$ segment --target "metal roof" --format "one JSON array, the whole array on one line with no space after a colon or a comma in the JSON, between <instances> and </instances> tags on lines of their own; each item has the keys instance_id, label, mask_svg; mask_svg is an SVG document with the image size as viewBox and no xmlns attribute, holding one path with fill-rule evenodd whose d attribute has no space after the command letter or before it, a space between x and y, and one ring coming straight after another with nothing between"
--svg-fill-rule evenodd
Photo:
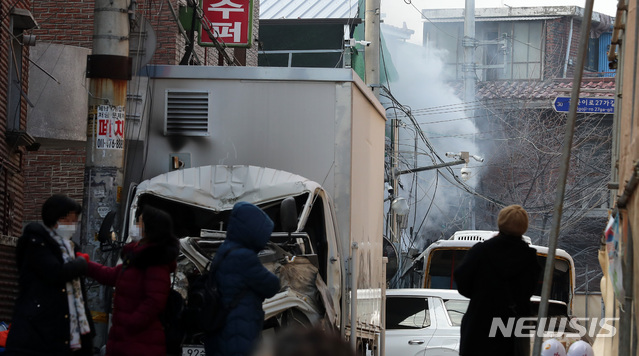
<instances>
[{"instance_id":1,"label":"metal roof","mask_svg":"<svg viewBox=\"0 0 639 356\"><path fill-rule=\"evenodd\" d=\"M479 22L504 21L502 22L511 21L536 21L554 19L560 18L559 16L555 16L537 17L527 16L529 17L499 17L481 18L477 17L475 22ZM438 18L429 19L428 22L445 23L459 22L463 22L465 18L444 18L436 19ZM423 20L423 22L427 20Z\"/></svg>"},{"instance_id":2,"label":"metal roof","mask_svg":"<svg viewBox=\"0 0 639 356\"><path fill-rule=\"evenodd\" d=\"M540 6L536 7L511 7L489 8L476 8L475 13L475 21L486 21L543 20L567 16L572 17L583 18L585 10L577 6ZM464 18L464 9L460 8L454 9L424 9L421 11L424 17L433 22L463 22ZM611 23L613 17L597 12L592 12L592 21L596 23Z\"/></svg>"},{"instance_id":3,"label":"metal roof","mask_svg":"<svg viewBox=\"0 0 639 356\"><path fill-rule=\"evenodd\" d=\"M358 0L260 0L260 20L285 19L318 19L353 18L358 17Z\"/></svg>"}]
</instances>

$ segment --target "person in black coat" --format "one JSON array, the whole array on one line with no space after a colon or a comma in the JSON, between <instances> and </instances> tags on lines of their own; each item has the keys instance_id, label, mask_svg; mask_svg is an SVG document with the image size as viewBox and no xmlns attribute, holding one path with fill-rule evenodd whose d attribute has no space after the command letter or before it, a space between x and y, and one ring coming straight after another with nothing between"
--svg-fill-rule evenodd
<instances>
[{"instance_id":1,"label":"person in black coat","mask_svg":"<svg viewBox=\"0 0 639 356\"><path fill-rule=\"evenodd\" d=\"M470 299L470 304L462 320L460 356L490 355L517 356L530 354L530 337L517 338L512 335L503 335L498 328L494 336L489 336L494 318L500 318L503 325L508 325L508 318L531 317L530 298L534 292L541 269L537 261L536 250L528 246L522 237L528 227L528 214L520 205L511 205L501 210L498 216L499 234L472 247L454 271L454 276L459 292Z\"/></svg>"},{"instance_id":2,"label":"person in black coat","mask_svg":"<svg viewBox=\"0 0 639 356\"><path fill-rule=\"evenodd\" d=\"M232 301L237 300L237 305L229 311L222 327L219 331L206 335L204 342L206 356L247 356L252 354L257 346L262 329L265 314L262 305L264 300L273 296L280 290L280 282L277 276L265 268L258 258L258 253L267 245L275 225L265 212L255 205L245 202L239 202L234 205L230 217L225 240L216 253L211 266L219 266L215 271L215 280L220 292L223 304L227 306L231 305Z\"/></svg>"},{"instance_id":3,"label":"person in black coat","mask_svg":"<svg viewBox=\"0 0 639 356\"><path fill-rule=\"evenodd\" d=\"M16 251L16 259L19 276L19 293L16 301L11 325L7 340L5 355L93 355L93 326L90 312L86 303L86 295L80 278L87 269L87 261L82 258L76 258L73 243L71 239L75 232L77 220L82 210L78 203L64 195L53 195L42 205L42 216L43 224L37 223L28 224L18 241Z\"/></svg>"}]
</instances>

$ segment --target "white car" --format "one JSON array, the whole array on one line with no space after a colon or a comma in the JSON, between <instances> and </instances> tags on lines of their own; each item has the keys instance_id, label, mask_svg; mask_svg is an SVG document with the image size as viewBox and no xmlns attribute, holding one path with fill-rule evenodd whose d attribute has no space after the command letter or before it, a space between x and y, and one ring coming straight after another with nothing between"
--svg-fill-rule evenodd
<instances>
[{"instance_id":1,"label":"white car","mask_svg":"<svg viewBox=\"0 0 639 356\"><path fill-rule=\"evenodd\" d=\"M386 321L385 356L408 356L412 355L429 356L455 356L459 355L460 337L460 327L462 318L468 307L469 299L464 297L455 290L427 289L390 289L386 291Z\"/></svg>"}]
</instances>

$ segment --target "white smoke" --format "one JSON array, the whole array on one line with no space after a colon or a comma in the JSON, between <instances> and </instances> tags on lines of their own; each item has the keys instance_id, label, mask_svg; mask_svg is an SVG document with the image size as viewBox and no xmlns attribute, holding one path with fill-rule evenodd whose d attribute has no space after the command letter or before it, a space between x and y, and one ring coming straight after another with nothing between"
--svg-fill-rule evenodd
<instances>
[{"instance_id":1,"label":"white smoke","mask_svg":"<svg viewBox=\"0 0 639 356\"><path fill-rule=\"evenodd\" d=\"M446 82L443 58L449 54L441 51L405 42L393 37L382 26L382 31L387 51L382 58L382 72L387 73L390 78L390 83L382 83L397 101L403 105L410 107L418 126L398 109L391 109L392 101L381 96L381 99L387 109L387 117L389 121L397 115L401 123L399 133L400 171L416 167L426 167L442 163L436 155L446 162L460 159L445 157L446 152L458 153L465 151L475 155L482 156L473 140L476 129L473 117L467 117L468 113L466 109L477 103L465 103L455 95L455 90ZM409 199L411 210L406 222L400 249L405 252L408 248L424 249L428 239L432 241L449 236L436 236L437 232L455 227L459 230L472 227L471 196L467 191L460 189L447 168L441 168L439 177L434 169L418 173L415 181L415 174L405 174L400 177L401 187L396 195ZM466 183L473 188L478 180L481 163L471 160L468 166L472 172L471 178ZM450 167L456 176L461 177L460 171L464 164ZM418 128L433 146L428 147L417 133ZM409 236L412 228L414 236Z\"/></svg>"}]
</instances>

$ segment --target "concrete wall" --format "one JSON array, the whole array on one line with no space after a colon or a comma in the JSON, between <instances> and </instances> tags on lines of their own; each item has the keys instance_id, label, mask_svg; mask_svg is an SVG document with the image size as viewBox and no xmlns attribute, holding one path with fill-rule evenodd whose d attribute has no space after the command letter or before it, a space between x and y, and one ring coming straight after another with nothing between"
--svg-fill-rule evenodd
<instances>
[{"instance_id":1,"label":"concrete wall","mask_svg":"<svg viewBox=\"0 0 639 356\"><path fill-rule=\"evenodd\" d=\"M604 311L604 307L602 297L600 293L595 294L576 294L573 299L573 313L575 317L582 318L590 318L588 319L596 318L598 322L601 318L605 316ZM591 324L587 324L586 327L589 328ZM597 327L596 330L599 331L600 327Z\"/></svg>"},{"instance_id":2,"label":"concrete wall","mask_svg":"<svg viewBox=\"0 0 639 356\"><path fill-rule=\"evenodd\" d=\"M636 99L639 95L639 88L637 84L639 77L637 70L639 65L637 54L639 47L637 34L639 30L637 1L627 1L627 13L617 12L618 17L621 21L616 32L619 36L620 43L615 50L618 54L618 68L616 77L618 92L617 100L615 106L615 119L617 127L619 157L616 165L612 167L613 177L618 176L619 189L612 191L615 204L621 216L622 244L623 260L627 260L628 256L633 256L632 275L623 274L627 287L625 291L627 298L631 298L633 307L622 310L619 303L620 297L615 294L608 271L608 261L606 251L600 251L600 259L604 275L602 283L602 293L606 306L606 316L623 318L629 316L631 325L618 331L617 335L612 340L602 340L595 350L597 355L610 355L633 354L633 350L637 351L637 344L632 348L628 347L633 343L628 339L636 339L639 316L636 311L639 306L636 296L639 292L639 280L636 275L639 270L639 244L637 240L637 231L639 231L639 201L636 187L627 183L637 176L637 163L639 159L639 103ZM628 189L626 206L618 206L619 198ZM628 249L628 243L631 238L633 242L633 249Z\"/></svg>"},{"instance_id":3,"label":"concrete wall","mask_svg":"<svg viewBox=\"0 0 639 356\"><path fill-rule=\"evenodd\" d=\"M27 132L36 138L41 143L43 139L54 140L65 140L82 142L86 141L86 122L88 103L87 89L89 81L86 77L86 70L87 56L91 53L90 49L51 43L38 43L31 51L32 60L39 66L31 65L30 70L30 86L29 90L34 106L29 108Z\"/></svg>"}]
</instances>

